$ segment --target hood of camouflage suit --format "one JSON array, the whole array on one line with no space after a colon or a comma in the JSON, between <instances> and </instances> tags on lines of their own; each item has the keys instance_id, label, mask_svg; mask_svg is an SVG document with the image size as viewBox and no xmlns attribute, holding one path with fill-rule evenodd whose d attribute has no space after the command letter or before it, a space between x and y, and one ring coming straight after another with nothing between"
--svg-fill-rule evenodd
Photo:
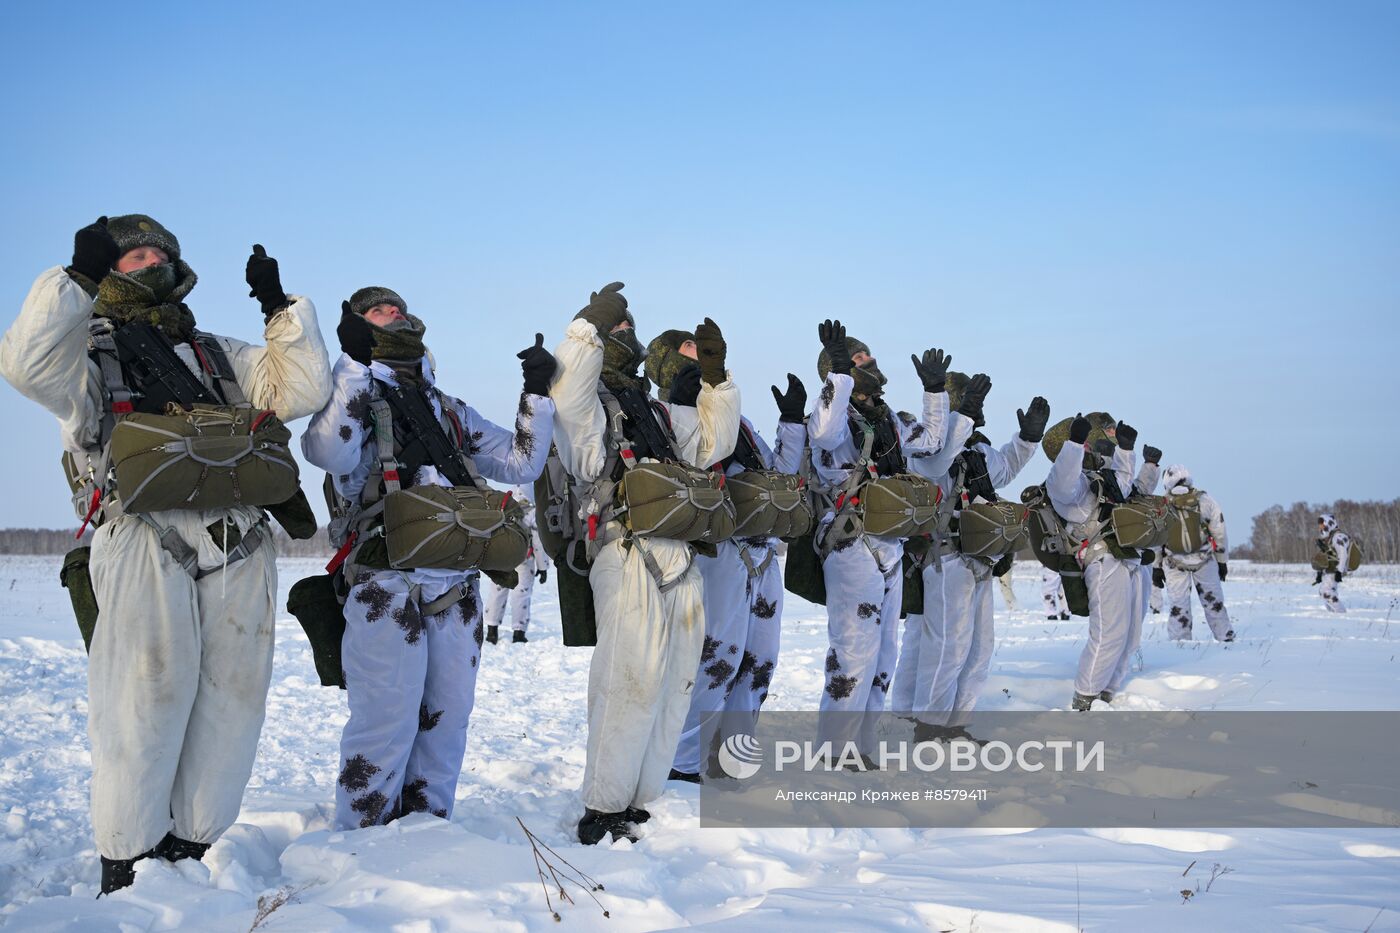
<instances>
[{"instance_id":1,"label":"hood of camouflage suit","mask_svg":"<svg viewBox=\"0 0 1400 933\"><path fill-rule=\"evenodd\" d=\"M1171 464L1163 470L1162 477L1163 488L1170 493L1176 486L1194 487L1193 479L1187 467L1181 464Z\"/></svg>"},{"instance_id":2,"label":"hood of camouflage suit","mask_svg":"<svg viewBox=\"0 0 1400 933\"><path fill-rule=\"evenodd\" d=\"M1319 520L1322 524L1322 530L1318 535L1319 538L1327 538L1337 529L1338 524L1334 516L1330 513L1324 513L1319 516Z\"/></svg>"},{"instance_id":3,"label":"hood of camouflage suit","mask_svg":"<svg viewBox=\"0 0 1400 933\"><path fill-rule=\"evenodd\" d=\"M695 360L681 354L679 348L685 341L694 341L694 333L673 329L662 332L647 345L644 366L645 374L657 388L658 398L668 400L672 383L676 375L687 365L697 364Z\"/></svg>"},{"instance_id":4,"label":"hood of camouflage suit","mask_svg":"<svg viewBox=\"0 0 1400 933\"><path fill-rule=\"evenodd\" d=\"M1054 462L1069 437L1070 426L1073 420L1072 416L1064 419L1049 428L1042 439L1042 449L1050 460ZM1116 422L1111 415L1105 412L1092 412L1086 415L1091 424L1091 430L1087 440L1088 446L1092 449L1096 441L1107 439L1112 440L1107 431L1116 429Z\"/></svg>"}]
</instances>

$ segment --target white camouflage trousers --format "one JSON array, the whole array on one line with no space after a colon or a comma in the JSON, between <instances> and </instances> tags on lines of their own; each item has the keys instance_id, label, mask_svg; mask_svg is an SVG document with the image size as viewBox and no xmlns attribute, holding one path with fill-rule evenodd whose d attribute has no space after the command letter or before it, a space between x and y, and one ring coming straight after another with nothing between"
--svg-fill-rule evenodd
<instances>
[{"instance_id":1,"label":"white camouflage trousers","mask_svg":"<svg viewBox=\"0 0 1400 933\"><path fill-rule=\"evenodd\" d=\"M1063 587L1060 575L1055 571L1043 567L1041 573L1041 588L1043 602L1047 618L1053 617L1057 618L1060 613L1069 611L1067 602L1063 592Z\"/></svg>"},{"instance_id":2,"label":"white camouflage trousers","mask_svg":"<svg viewBox=\"0 0 1400 933\"><path fill-rule=\"evenodd\" d=\"M1214 559L1207 559L1196 569L1176 563L1169 557L1164 563L1167 599L1170 606L1167 623L1168 636L1172 640L1190 640L1192 635L1192 602L1191 593L1193 586L1199 598L1208 624L1216 640L1222 640L1233 632L1223 597L1223 589L1219 576L1218 565Z\"/></svg>"},{"instance_id":3,"label":"white camouflage trousers","mask_svg":"<svg viewBox=\"0 0 1400 933\"><path fill-rule=\"evenodd\" d=\"M1340 598L1340 584L1334 577L1332 571L1324 571L1323 579L1319 587L1319 594L1328 610L1335 613L1345 613L1346 609Z\"/></svg>"},{"instance_id":4,"label":"white camouflage trousers","mask_svg":"<svg viewBox=\"0 0 1400 933\"><path fill-rule=\"evenodd\" d=\"M827 600L829 649L825 664L825 685L820 704L822 714L819 741L832 741L834 754L840 755L848 742L855 742L860 754L874 754L876 716L884 707L895 666L898 644L898 625L902 594L902 541L863 535L829 554L823 564Z\"/></svg>"},{"instance_id":5,"label":"white camouflage trousers","mask_svg":"<svg viewBox=\"0 0 1400 933\"><path fill-rule=\"evenodd\" d=\"M983 562L954 553L942 557L942 574L933 566L924 569L925 614L909 617L908 623L920 633L913 665L915 674L912 710L917 711L919 720L936 725L965 725L986 682L995 641L991 567Z\"/></svg>"},{"instance_id":6,"label":"white camouflage trousers","mask_svg":"<svg viewBox=\"0 0 1400 933\"><path fill-rule=\"evenodd\" d=\"M161 546L154 530L135 515L121 516L99 528L93 539L90 570L100 613L92 641L88 667L88 728L92 757L91 814L98 853L112 859L130 859L154 847L168 832L191 842L212 843L236 820L254 760L272 670L277 549L270 536L248 557L220 569L223 555L205 527L211 512L165 512L153 516L198 552L200 570L215 570L196 582Z\"/></svg>"},{"instance_id":7,"label":"white camouflage trousers","mask_svg":"<svg viewBox=\"0 0 1400 933\"><path fill-rule=\"evenodd\" d=\"M425 811L446 819L452 814L472 708L483 633L477 574L425 580L415 598L413 579L404 571L362 571L345 603L346 630L342 642L342 658L350 715L341 738L341 767L336 787L336 829L343 830L382 824L407 813ZM457 579L467 581L467 597L442 611L424 618L419 606L443 595Z\"/></svg>"},{"instance_id":8,"label":"white camouflage trousers","mask_svg":"<svg viewBox=\"0 0 1400 933\"><path fill-rule=\"evenodd\" d=\"M722 542L715 558L696 558L704 584L705 637L688 713L672 766L680 772L700 773L722 713L726 730L753 732L759 708L766 697L778 656L783 595L783 582L774 539L765 539L763 543Z\"/></svg>"},{"instance_id":9,"label":"white camouflage trousers","mask_svg":"<svg viewBox=\"0 0 1400 933\"><path fill-rule=\"evenodd\" d=\"M486 584L488 592L485 602L484 621L487 626L499 626L504 620L508 603L514 631L526 632L530 619L530 609L535 581L534 560L531 556L516 569L518 580L516 587L508 590L488 580Z\"/></svg>"},{"instance_id":10,"label":"white camouflage trousers","mask_svg":"<svg viewBox=\"0 0 1400 933\"><path fill-rule=\"evenodd\" d=\"M1103 555L1090 563L1084 570L1090 611L1088 641L1082 653L1075 682L1075 692L1088 696L1096 696L1109 688L1131 655L1129 649L1133 620L1137 616L1140 597L1136 586L1138 561L1126 562L1110 555Z\"/></svg>"},{"instance_id":11,"label":"white camouflage trousers","mask_svg":"<svg viewBox=\"0 0 1400 933\"><path fill-rule=\"evenodd\" d=\"M587 752L581 795L586 808L617 814L630 806L643 807L660 795L670 770L690 703L690 695L704 639L703 581L687 545L660 539L637 540L625 548L621 539L603 546L589 573L599 631L589 671ZM659 584L645 564L644 553L651 553L662 577Z\"/></svg>"}]
</instances>

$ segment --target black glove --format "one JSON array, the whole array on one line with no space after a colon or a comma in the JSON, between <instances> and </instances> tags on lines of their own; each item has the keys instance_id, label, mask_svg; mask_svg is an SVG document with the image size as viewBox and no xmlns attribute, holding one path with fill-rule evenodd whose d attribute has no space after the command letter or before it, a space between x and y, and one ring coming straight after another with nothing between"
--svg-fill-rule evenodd
<instances>
[{"instance_id":1,"label":"black glove","mask_svg":"<svg viewBox=\"0 0 1400 933\"><path fill-rule=\"evenodd\" d=\"M556 362L551 353L543 348L543 335L537 332L535 344L517 353L517 358L521 360L524 382L523 391L527 394L548 397L550 382L556 370Z\"/></svg>"},{"instance_id":2,"label":"black glove","mask_svg":"<svg viewBox=\"0 0 1400 933\"><path fill-rule=\"evenodd\" d=\"M1228 567L1227 562L1222 561L1218 563L1219 580L1224 581L1227 579Z\"/></svg>"},{"instance_id":3,"label":"black glove","mask_svg":"<svg viewBox=\"0 0 1400 933\"><path fill-rule=\"evenodd\" d=\"M1028 411L1017 410L1017 416L1020 427L1019 435L1022 440L1031 443L1039 443L1043 438L1050 414L1050 410L1047 400L1039 396L1035 396L1029 406Z\"/></svg>"},{"instance_id":4,"label":"black glove","mask_svg":"<svg viewBox=\"0 0 1400 933\"><path fill-rule=\"evenodd\" d=\"M616 326L626 320L628 303L620 291L625 285L620 282L613 282L592 293L589 304L575 316L593 324L600 338L606 338Z\"/></svg>"},{"instance_id":5,"label":"black glove","mask_svg":"<svg viewBox=\"0 0 1400 933\"><path fill-rule=\"evenodd\" d=\"M1149 445L1145 445L1143 452L1144 459L1147 463L1154 464L1159 464L1162 454L1162 450Z\"/></svg>"},{"instance_id":6,"label":"black glove","mask_svg":"<svg viewBox=\"0 0 1400 933\"><path fill-rule=\"evenodd\" d=\"M1152 585L1157 588L1164 588L1166 584L1164 569L1160 567L1154 567L1152 570Z\"/></svg>"},{"instance_id":7,"label":"black glove","mask_svg":"<svg viewBox=\"0 0 1400 933\"><path fill-rule=\"evenodd\" d=\"M1125 422L1119 421L1116 429L1115 436L1117 446L1126 451L1132 451L1137 437L1137 430L1133 428Z\"/></svg>"},{"instance_id":8,"label":"black glove","mask_svg":"<svg viewBox=\"0 0 1400 933\"><path fill-rule=\"evenodd\" d=\"M695 328L695 341L700 372L705 382L712 386L718 386L726 380L725 362L726 358L726 344L719 327L708 317Z\"/></svg>"},{"instance_id":9,"label":"black glove","mask_svg":"<svg viewBox=\"0 0 1400 933\"><path fill-rule=\"evenodd\" d=\"M672 379L668 401L673 405L695 407L701 387L701 370L698 364L692 362L684 366Z\"/></svg>"},{"instance_id":10,"label":"black glove","mask_svg":"<svg viewBox=\"0 0 1400 933\"><path fill-rule=\"evenodd\" d=\"M1311 585L1315 586L1319 585L1322 581L1323 577L1323 571L1317 571L1315 579Z\"/></svg>"},{"instance_id":11,"label":"black glove","mask_svg":"<svg viewBox=\"0 0 1400 933\"><path fill-rule=\"evenodd\" d=\"M262 245L255 243L246 265L245 279L250 288L249 297L254 297L259 301L264 315L268 318L287 303L287 297L281 285L277 260L269 256Z\"/></svg>"},{"instance_id":12,"label":"black glove","mask_svg":"<svg viewBox=\"0 0 1400 933\"><path fill-rule=\"evenodd\" d=\"M807 394L804 386L798 377L793 374L788 373L788 388L786 393L781 393L777 386L770 386L780 413L780 421L800 424L804 421L807 398Z\"/></svg>"},{"instance_id":13,"label":"black glove","mask_svg":"<svg viewBox=\"0 0 1400 933\"><path fill-rule=\"evenodd\" d=\"M911 360L921 381L925 392L936 393L945 391L947 374L951 363L951 354L945 355L941 349L934 348L925 351L921 359L911 353Z\"/></svg>"},{"instance_id":14,"label":"black glove","mask_svg":"<svg viewBox=\"0 0 1400 933\"><path fill-rule=\"evenodd\" d=\"M77 231L74 236L74 247L71 268L96 283L100 283L120 257L121 252L107 227L108 217L102 216L95 222Z\"/></svg>"},{"instance_id":15,"label":"black glove","mask_svg":"<svg viewBox=\"0 0 1400 933\"><path fill-rule=\"evenodd\" d=\"M548 572L547 568L542 568L536 574L538 582L542 584L546 583L548 578Z\"/></svg>"},{"instance_id":16,"label":"black glove","mask_svg":"<svg viewBox=\"0 0 1400 933\"><path fill-rule=\"evenodd\" d=\"M1002 577L1011 570L1014 560L1014 552L1003 555L992 567L991 574L994 577Z\"/></svg>"},{"instance_id":17,"label":"black glove","mask_svg":"<svg viewBox=\"0 0 1400 933\"><path fill-rule=\"evenodd\" d=\"M972 419L976 424L983 421L983 403L992 385L990 378L985 374L979 373L972 376L963 390L958 410L962 414Z\"/></svg>"},{"instance_id":18,"label":"black glove","mask_svg":"<svg viewBox=\"0 0 1400 933\"><path fill-rule=\"evenodd\" d=\"M348 301L343 301L342 306L342 317L336 331L342 350L353 359L368 367L371 361L371 354L374 344L374 337L371 325L361 316L352 312Z\"/></svg>"},{"instance_id":19,"label":"black glove","mask_svg":"<svg viewBox=\"0 0 1400 933\"><path fill-rule=\"evenodd\" d=\"M1087 440L1092 427L1090 421L1080 413L1076 415L1075 419L1071 422L1068 439L1070 443L1081 445L1085 444Z\"/></svg>"},{"instance_id":20,"label":"black glove","mask_svg":"<svg viewBox=\"0 0 1400 933\"><path fill-rule=\"evenodd\" d=\"M846 330L839 320L825 320L818 328L820 340L829 357L831 364L831 372L849 375L853 369L853 365L846 338Z\"/></svg>"},{"instance_id":21,"label":"black glove","mask_svg":"<svg viewBox=\"0 0 1400 933\"><path fill-rule=\"evenodd\" d=\"M1335 582L1341 583L1343 579L1343 573L1340 571L1334 571L1333 576Z\"/></svg>"}]
</instances>

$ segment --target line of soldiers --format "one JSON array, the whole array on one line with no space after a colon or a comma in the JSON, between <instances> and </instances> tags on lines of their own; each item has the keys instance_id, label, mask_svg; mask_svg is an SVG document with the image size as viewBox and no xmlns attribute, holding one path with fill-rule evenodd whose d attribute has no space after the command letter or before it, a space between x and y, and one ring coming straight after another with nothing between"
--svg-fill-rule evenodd
<instances>
[{"instance_id":1,"label":"line of soldiers","mask_svg":"<svg viewBox=\"0 0 1400 933\"><path fill-rule=\"evenodd\" d=\"M415 811L451 816L483 642L501 622L498 606L483 617L482 573L498 586L496 600L554 566L567 642L595 645L589 676L587 751L578 839L630 838L668 779L699 781L721 717L756 718L775 673L785 589L812 595L828 608L822 738L871 750L875 715L889 706L914 714L921 739L964 735L995 650L990 582L1008 566L1016 535L973 551L972 526L1043 445L1054 463L1042 490L1076 540L1090 626L1071 706L1080 710L1120 689L1147 610L1149 563L1103 543L1103 507L1155 488L1159 451L1134 476L1136 431L1123 422L1077 416L1050 428L1045 398L1017 411L1018 432L999 448L978 431L992 380L950 371L951 357L935 348L910 358L924 391L914 414L890 409L876 357L836 320L818 327L820 391L812 405L797 375L771 390L779 415L771 447L742 411L720 327L707 318L691 331L667 330L643 347L620 282L595 291L551 354L540 336L519 354L523 383L512 427L498 426L438 386L423 323L395 290L366 286L343 302L337 332L342 353L331 366L310 299L283 291L278 262L254 245L244 274L265 321L263 347L200 331L186 300L196 280L173 233L146 215L122 215L79 229L71 264L41 273L0 347L0 373L58 418L77 509L98 527L83 572L64 585L89 588L101 624L88 619L92 813L105 893L130 884L140 858L199 858L235 819L253 762L271 671L276 573L270 518L297 536L315 533L283 423L311 416L300 445L307 460L324 471L337 553L322 581L331 611L313 648L348 695L335 795L337 828L372 826ZM1226 570L1223 519L1206 509L1210 547L1160 558L1176 606L1194 581L1217 637L1232 639L1219 593ZM1190 490L1185 468L1167 468L1168 484ZM533 482L539 528L520 506ZM1190 634L1189 606L1175 617L1174 637ZM785 574L777 549L791 538ZM923 593L906 607L907 581Z\"/></svg>"}]
</instances>

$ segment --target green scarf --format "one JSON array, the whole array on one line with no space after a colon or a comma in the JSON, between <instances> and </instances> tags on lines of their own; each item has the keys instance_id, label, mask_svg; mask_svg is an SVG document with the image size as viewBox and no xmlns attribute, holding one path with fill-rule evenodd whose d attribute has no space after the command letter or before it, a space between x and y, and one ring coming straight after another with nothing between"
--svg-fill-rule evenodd
<instances>
[{"instance_id":1,"label":"green scarf","mask_svg":"<svg viewBox=\"0 0 1400 933\"><path fill-rule=\"evenodd\" d=\"M422 371L422 361L426 353L426 347L423 339L426 329L425 324L415 316L405 313L410 326L396 329L386 329L365 321L373 333L374 343L371 352L371 359L380 361L392 369L402 383L420 387L425 383Z\"/></svg>"},{"instance_id":2,"label":"green scarf","mask_svg":"<svg viewBox=\"0 0 1400 933\"><path fill-rule=\"evenodd\" d=\"M176 259L173 263L149 267L131 273L109 272L98 285L93 314L113 320L118 326L135 322L148 323L158 328L174 343L190 342L196 326L194 316L183 300L197 283L197 276L185 261Z\"/></svg>"}]
</instances>

